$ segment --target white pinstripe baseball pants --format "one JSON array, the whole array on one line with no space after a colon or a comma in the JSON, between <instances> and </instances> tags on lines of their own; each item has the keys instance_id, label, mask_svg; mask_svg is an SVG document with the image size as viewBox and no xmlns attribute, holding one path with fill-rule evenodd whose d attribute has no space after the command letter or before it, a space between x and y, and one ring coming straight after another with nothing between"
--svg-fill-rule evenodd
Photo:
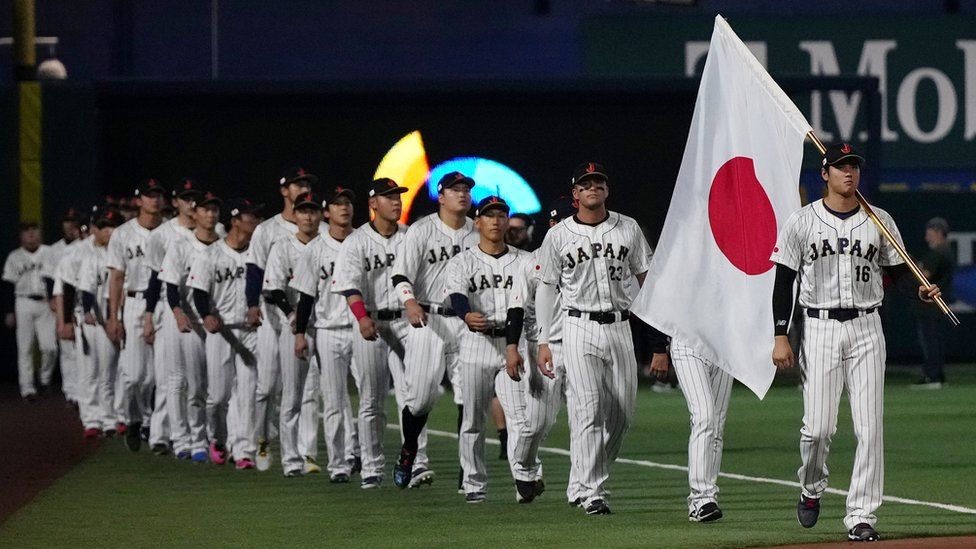
<instances>
[{"instance_id":1,"label":"white pinstripe baseball pants","mask_svg":"<svg viewBox=\"0 0 976 549\"><path fill-rule=\"evenodd\" d=\"M309 360L299 359L295 354L295 337L286 326L280 332L278 337L281 395L279 419L279 431L282 469L286 473L293 470L301 471L304 461L303 455L299 452L299 425L309 369Z\"/></svg>"},{"instance_id":2,"label":"white pinstripe baseball pants","mask_svg":"<svg viewBox=\"0 0 976 549\"><path fill-rule=\"evenodd\" d=\"M258 439L271 440L275 431L274 424L276 419L275 408L275 400L281 396L280 364L280 352L279 345L280 331L277 326L277 319L269 318L271 314L277 314L271 307L263 306L262 311L264 317L261 324L256 328L257 336L257 384L255 402L257 435Z\"/></svg>"},{"instance_id":3,"label":"white pinstripe baseball pants","mask_svg":"<svg viewBox=\"0 0 976 549\"><path fill-rule=\"evenodd\" d=\"M177 453L181 450L188 450L192 452L207 450L208 441L206 422L207 375L206 370L206 333L200 324L192 324L191 331L186 333L177 332L178 353L170 368L169 375L167 401L171 422L174 427L174 448Z\"/></svg>"},{"instance_id":4,"label":"white pinstripe baseball pants","mask_svg":"<svg viewBox=\"0 0 976 549\"><path fill-rule=\"evenodd\" d=\"M797 473L805 496L819 498L828 486L828 470L826 465L831 439L836 430L838 409L843 388L847 387L857 445L844 522L849 530L859 523L876 524L875 511L881 506L884 479L883 418L883 400L886 348L880 316L877 311L845 322L805 317L801 361L803 376L804 413L800 441L802 464Z\"/></svg>"},{"instance_id":5,"label":"white pinstripe baseball pants","mask_svg":"<svg viewBox=\"0 0 976 549\"><path fill-rule=\"evenodd\" d=\"M78 388L81 399L79 405L82 420L86 428L98 428L103 430L114 429L122 419L116 406L116 385L118 366L118 350L108 337L102 325L88 325L83 323L77 324L75 329L77 348L76 356L80 374ZM88 354L84 353L87 346Z\"/></svg>"},{"instance_id":6,"label":"white pinstripe baseball pants","mask_svg":"<svg viewBox=\"0 0 976 549\"><path fill-rule=\"evenodd\" d=\"M572 434L570 448L580 484L580 496L585 506L597 499L607 499L607 492L604 485L609 477L610 467L617 457L634 413L637 383L637 367L629 321L604 324L569 316L563 312L563 351L566 367L567 393L567 405Z\"/></svg>"},{"instance_id":7,"label":"white pinstripe baseball pants","mask_svg":"<svg viewBox=\"0 0 976 549\"><path fill-rule=\"evenodd\" d=\"M123 304L122 319L125 330L125 340L119 356L120 377L122 389L121 396L128 423L140 422L144 426L150 425L152 410L152 394L154 386L154 369L153 346L147 345L143 337L143 316L146 306L145 300L137 297L126 297Z\"/></svg>"},{"instance_id":8,"label":"white pinstripe baseball pants","mask_svg":"<svg viewBox=\"0 0 976 549\"><path fill-rule=\"evenodd\" d=\"M231 445L235 460L254 459L257 446L257 431L255 423L255 397L257 381L257 370L255 352L257 345L257 335L256 330L224 327L219 333L207 335L206 345L208 386L207 407L208 428L215 443ZM232 397L236 408L236 422L228 418Z\"/></svg>"},{"instance_id":9,"label":"white pinstripe baseball pants","mask_svg":"<svg viewBox=\"0 0 976 549\"><path fill-rule=\"evenodd\" d=\"M417 328L409 325L405 346L405 397L404 402L414 416L428 415L433 408L439 395L438 389L445 373L451 373L457 368L458 352L458 342L466 328L462 320L456 317L447 317L429 312L427 316L427 326Z\"/></svg>"},{"instance_id":10,"label":"white pinstripe baseball pants","mask_svg":"<svg viewBox=\"0 0 976 549\"><path fill-rule=\"evenodd\" d=\"M348 380L352 359L353 338L362 338L358 333L353 333L353 326L334 329L315 329L314 349L320 369L320 384L322 400L322 422L328 461L327 466L330 476L341 473L350 474L351 468L347 460L359 455L358 429L352 413L348 387Z\"/></svg>"},{"instance_id":11,"label":"white pinstripe baseball pants","mask_svg":"<svg viewBox=\"0 0 976 549\"><path fill-rule=\"evenodd\" d=\"M504 371L506 341L504 337L491 337L484 334L469 331L463 334L460 344L459 381L464 404L458 447L463 476L463 488L466 493L487 492L487 472L485 454L485 438L484 429L492 398L495 394L496 378L508 376Z\"/></svg>"},{"instance_id":12,"label":"white pinstripe baseball pants","mask_svg":"<svg viewBox=\"0 0 976 549\"><path fill-rule=\"evenodd\" d=\"M708 502L717 502L718 489L717 480L721 464L724 443L723 434L733 382L733 377L711 362L700 357L694 350L678 341L673 341L671 345L671 356L677 376L689 410L691 427L688 446L688 477L690 492L688 499L689 512L695 511Z\"/></svg>"},{"instance_id":13,"label":"white pinstripe baseball pants","mask_svg":"<svg viewBox=\"0 0 976 549\"><path fill-rule=\"evenodd\" d=\"M165 444L171 442L185 441L188 433L185 421L181 424L174 423L174 418L169 412L168 396L170 378L174 376L172 370L177 364L180 355L179 332L171 309L159 301L154 317L156 332L153 346L153 378L155 383L154 402L150 426L150 444ZM185 402L176 402L175 407L180 409L180 417L185 420ZM176 451L186 449L177 446Z\"/></svg>"}]
</instances>

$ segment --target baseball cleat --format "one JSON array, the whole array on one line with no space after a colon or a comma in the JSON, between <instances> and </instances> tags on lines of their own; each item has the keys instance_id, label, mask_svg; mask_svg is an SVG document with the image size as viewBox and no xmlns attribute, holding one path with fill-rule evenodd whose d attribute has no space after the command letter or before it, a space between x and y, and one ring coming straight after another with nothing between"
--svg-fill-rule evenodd
<instances>
[{"instance_id":1,"label":"baseball cleat","mask_svg":"<svg viewBox=\"0 0 976 549\"><path fill-rule=\"evenodd\" d=\"M723 514L721 510L715 502L707 502L696 510L692 511L689 515L689 522L710 522L718 520L722 518Z\"/></svg>"},{"instance_id":2,"label":"baseball cleat","mask_svg":"<svg viewBox=\"0 0 976 549\"><path fill-rule=\"evenodd\" d=\"M316 474L321 472L321 468L311 456L305 456L302 471L303 474Z\"/></svg>"},{"instance_id":3,"label":"baseball cleat","mask_svg":"<svg viewBox=\"0 0 976 549\"><path fill-rule=\"evenodd\" d=\"M32 404L36 402L37 400L37 396L35 393L31 393L29 394L28 394L23 397L26 402Z\"/></svg>"},{"instance_id":4,"label":"baseball cleat","mask_svg":"<svg viewBox=\"0 0 976 549\"><path fill-rule=\"evenodd\" d=\"M457 494L463 495L466 493L463 487L463 469L459 467L458 471L457 486Z\"/></svg>"},{"instance_id":5,"label":"baseball cleat","mask_svg":"<svg viewBox=\"0 0 976 549\"><path fill-rule=\"evenodd\" d=\"M114 429L108 429L103 432L103 435L107 438L114 438L118 432Z\"/></svg>"},{"instance_id":6,"label":"baseball cleat","mask_svg":"<svg viewBox=\"0 0 976 549\"><path fill-rule=\"evenodd\" d=\"M211 462L218 465L224 465L227 461L227 451L225 447L215 442L211 442L209 450L209 457Z\"/></svg>"},{"instance_id":7,"label":"baseball cleat","mask_svg":"<svg viewBox=\"0 0 976 549\"><path fill-rule=\"evenodd\" d=\"M540 479L535 481L526 481L516 480L516 501L519 503L531 503L534 499L542 494L545 489L544 480Z\"/></svg>"},{"instance_id":8,"label":"baseball cleat","mask_svg":"<svg viewBox=\"0 0 976 549\"><path fill-rule=\"evenodd\" d=\"M350 475L343 473L336 473L330 477L330 483L339 484L344 484L350 482Z\"/></svg>"},{"instance_id":9,"label":"baseball cleat","mask_svg":"<svg viewBox=\"0 0 976 549\"><path fill-rule=\"evenodd\" d=\"M508 433L507 429L498 429L498 436L500 444L500 447L498 459L501 460L507 460L508 458L507 451Z\"/></svg>"},{"instance_id":10,"label":"baseball cleat","mask_svg":"<svg viewBox=\"0 0 976 549\"><path fill-rule=\"evenodd\" d=\"M394 466L393 471L393 477L394 483L398 488L403 489L407 488L411 484L412 478L413 456L406 450L401 450L400 456Z\"/></svg>"},{"instance_id":11,"label":"baseball cleat","mask_svg":"<svg viewBox=\"0 0 976 549\"><path fill-rule=\"evenodd\" d=\"M158 456L164 456L170 454L170 449L168 444L162 443L157 443L153 445L151 449L152 453Z\"/></svg>"},{"instance_id":12,"label":"baseball cleat","mask_svg":"<svg viewBox=\"0 0 976 549\"><path fill-rule=\"evenodd\" d=\"M365 490L372 489L380 488L382 483L382 478L378 476L371 476L363 479L360 487Z\"/></svg>"},{"instance_id":13,"label":"baseball cleat","mask_svg":"<svg viewBox=\"0 0 976 549\"><path fill-rule=\"evenodd\" d=\"M251 459L247 458L243 458L236 462L235 467L237 470L241 470L254 469L255 465Z\"/></svg>"},{"instance_id":14,"label":"baseball cleat","mask_svg":"<svg viewBox=\"0 0 976 549\"><path fill-rule=\"evenodd\" d=\"M303 473L301 469L293 469L284 473L284 477L289 478L295 478L300 477L304 474Z\"/></svg>"},{"instance_id":15,"label":"baseball cleat","mask_svg":"<svg viewBox=\"0 0 976 549\"><path fill-rule=\"evenodd\" d=\"M424 467L421 467L413 471L408 488L413 489L418 488L424 485L430 485L434 482L435 473L431 470Z\"/></svg>"},{"instance_id":16,"label":"baseball cleat","mask_svg":"<svg viewBox=\"0 0 976 549\"><path fill-rule=\"evenodd\" d=\"M870 525L866 523L859 523L852 528L848 533L848 540L853 541L863 542L870 541L880 541L880 536L876 530Z\"/></svg>"},{"instance_id":17,"label":"baseball cleat","mask_svg":"<svg viewBox=\"0 0 976 549\"><path fill-rule=\"evenodd\" d=\"M139 451L142 441L139 435L141 426L139 423L134 423L126 426L125 433L125 444L128 449L133 452Z\"/></svg>"},{"instance_id":18,"label":"baseball cleat","mask_svg":"<svg viewBox=\"0 0 976 549\"><path fill-rule=\"evenodd\" d=\"M86 439L97 439L102 433L101 429L95 428L88 428L84 430L83 437Z\"/></svg>"},{"instance_id":19,"label":"baseball cleat","mask_svg":"<svg viewBox=\"0 0 976 549\"><path fill-rule=\"evenodd\" d=\"M199 450L192 453L191 457L191 461L198 463L204 463L208 461L208 455L207 451L203 450Z\"/></svg>"},{"instance_id":20,"label":"baseball cleat","mask_svg":"<svg viewBox=\"0 0 976 549\"><path fill-rule=\"evenodd\" d=\"M471 492L466 494L465 502L471 504L476 504L483 503L487 501L487 494L484 492Z\"/></svg>"},{"instance_id":21,"label":"baseball cleat","mask_svg":"<svg viewBox=\"0 0 976 549\"><path fill-rule=\"evenodd\" d=\"M588 505L586 507L585 511L587 515L604 515L611 514L610 508L604 500L600 499L595 499Z\"/></svg>"},{"instance_id":22,"label":"baseball cleat","mask_svg":"<svg viewBox=\"0 0 976 549\"><path fill-rule=\"evenodd\" d=\"M820 502L819 498L810 498L802 495L797 505L797 517L799 524L805 528L811 528L817 523L820 511Z\"/></svg>"},{"instance_id":23,"label":"baseball cleat","mask_svg":"<svg viewBox=\"0 0 976 549\"><path fill-rule=\"evenodd\" d=\"M143 426L138 430L140 439L144 442L148 442L150 437L150 426Z\"/></svg>"},{"instance_id":24,"label":"baseball cleat","mask_svg":"<svg viewBox=\"0 0 976 549\"><path fill-rule=\"evenodd\" d=\"M583 503L583 499L581 498L577 498L571 501L568 501L568 505L571 507L582 507Z\"/></svg>"},{"instance_id":25,"label":"baseball cleat","mask_svg":"<svg viewBox=\"0 0 976 549\"><path fill-rule=\"evenodd\" d=\"M355 456L347 459L347 463L349 463L351 470L350 475L352 475L360 473L362 468L362 461L360 456Z\"/></svg>"},{"instance_id":26,"label":"baseball cleat","mask_svg":"<svg viewBox=\"0 0 976 549\"><path fill-rule=\"evenodd\" d=\"M123 435L125 434L127 429L127 425L124 423L120 422L116 424L116 430L118 434Z\"/></svg>"},{"instance_id":27,"label":"baseball cleat","mask_svg":"<svg viewBox=\"0 0 976 549\"><path fill-rule=\"evenodd\" d=\"M265 440L259 440L259 446L255 461L257 470L262 472L270 469L271 463L271 457L269 449L270 443Z\"/></svg>"},{"instance_id":28,"label":"baseball cleat","mask_svg":"<svg viewBox=\"0 0 976 549\"><path fill-rule=\"evenodd\" d=\"M190 460L192 456L190 450L180 450L176 455L176 459L179 460L185 461L186 460Z\"/></svg>"}]
</instances>

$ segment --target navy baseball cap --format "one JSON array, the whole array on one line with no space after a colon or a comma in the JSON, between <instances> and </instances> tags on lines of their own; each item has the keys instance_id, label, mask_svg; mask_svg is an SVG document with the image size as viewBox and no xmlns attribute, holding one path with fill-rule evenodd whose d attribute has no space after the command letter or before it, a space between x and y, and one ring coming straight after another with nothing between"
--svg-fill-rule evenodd
<instances>
[{"instance_id":1,"label":"navy baseball cap","mask_svg":"<svg viewBox=\"0 0 976 549\"><path fill-rule=\"evenodd\" d=\"M350 201L355 200L355 194L352 189L340 186L337 186L326 189L323 198L324 198L323 205L326 206L333 203L341 196L346 196Z\"/></svg>"},{"instance_id":2,"label":"navy baseball cap","mask_svg":"<svg viewBox=\"0 0 976 549\"><path fill-rule=\"evenodd\" d=\"M151 177L140 181L134 192L134 196L144 196L156 193L158 193L163 196L168 194L166 189L160 183L158 179Z\"/></svg>"},{"instance_id":3,"label":"navy baseball cap","mask_svg":"<svg viewBox=\"0 0 976 549\"><path fill-rule=\"evenodd\" d=\"M549 219L557 221L576 214L578 209L575 200L570 197L564 196L560 196L550 204L548 211Z\"/></svg>"},{"instance_id":4,"label":"navy baseball cap","mask_svg":"<svg viewBox=\"0 0 976 549\"><path fill-rule=\"evenodd\" d=\"M462 184L467 185L469 189L475 187L475 181L469 177L460 172L455 171L444 175L439 181L437 185L437 189L438 193L453 186Z\"/></svg>"},{"instance_id":5,"label":"navy baseball cap","mask_svg":"<svg viewBox=\"0 0 976 549\"><path fill-rule=\"evenodd\" d=\"M202 194L200 187L196 180L188 177L184 177L180 181L177 186L173 189L172 194L173 198L178 198L193 201Z\"/></svg>"},{"instance_id":6,"label":"navy baseball cap","mask_svg":"<svg viewBox=\"0 0 976 549\"><path fill-rule=\"evenodd\" d=\"M294 166L287 169L279 179L279 186L285 186L294 183L304 182L309 186L315 185L318 181L318 177L314 175L305 168L301 166Z\"/></svg>"},{"instance_id":7,"label":"navy baseball cap","mask_svg":"<svg viewBox=\"0 0 976 549\"><path fill-rule=\"evenodd\" d=\"M95 208L93 214L92 225L100 229L107 227L117 227L124 223L125 219L121 212L114 208L108 207L106 208Z\"/></svg>"},{"instance_id":8,"label":"navy baseball cap","mask_svg":"<svg viewBox=\"0 0 976 549\"><path fill-rule=\"evenodd\" d=\"M321 199L318 195L312 192L306 192L299 196L294 205L294 209L307 208L317 209L321 210L326 206L326 202Z\"/></svg>"},{"instance_id":9,"label":"navy baseball cap","mask_svg":"<svg viewBox=\"0 0 976 549\"><path fill-rule=\"evenodd\" d=\"M577 166L573 173L572 181L572 185L578 184L582 181L589 178L601 178L608 181L608 177L604 168L601 164L592 162L586 162Z\"/></svg>"},{"instance_id":10,"label":"navy baseball cap","mask_svg":"<svg viewBox=\"0 0 976 549\"><path fill-rule=\"evenodd\" d=\"M222 210L222 216L228 221L233 218L247 213L254 214L258 214L263 208L265 204L256 204L249 200L244 198L231 198L226 201L225 206Z\"/></svg>"},{"instance_id":11,"label":"navy baseball cap","mask_svg":"<svg viewBox=\"0 0 976 549\"><path fill-rule=\"evenodd\" d=\"M410 189L398 185L394 180L387 178L380 178L373 181L372 182L369 187L368 196L370 197L393 194L401 194L406 192Z\"/></svg>"},{"instance_id":12,"label":"navy baseball cap","mask_svg":"<svg viewBox=\"0 0 976 549\"><path fill-rule=\"evenodd\" d=\"M61 220L63 222L78 222L80 219L77 210L73 207L69 207L63 216Z\"/></svg>"},{"instance_id":13,"label":"navy baseball cap","mask_svg":"<svg viewBox=\"0 0 976 549\"><path fill-rule=\"evenodd\" d=\"M863 165L865 159L854 148L851 143L836 143L827 148L822 160L823 169L829 166L834 166L846 159L855 158L859 166Z\"/></svg>"},{"instance_id":14,"label":"navy baseball cap","mask_svg":"<svg viewBox=\"0 0 976 549\"><path fill-rule=\"evenodd\" d=\"M194 207L203 207L208 205L215 204L220 207L223 203L223 202L219 197L212 192L207 191L209 192L198 194L194 202Z\"/></svg>"},{"instance_id":15,"label":"navy baseball cap","mask_svg":"<svg viewBox=\"0 0 976 549\"><path fill-rule=\"evenodd\" d=\"M477 206L475 212L475 216L478 217L484 215L485 213L494 209L499 209L508 214L510 210L509 205L501 198L497 196L488 196L480 201Z\"/></svg>"}]
</instances>

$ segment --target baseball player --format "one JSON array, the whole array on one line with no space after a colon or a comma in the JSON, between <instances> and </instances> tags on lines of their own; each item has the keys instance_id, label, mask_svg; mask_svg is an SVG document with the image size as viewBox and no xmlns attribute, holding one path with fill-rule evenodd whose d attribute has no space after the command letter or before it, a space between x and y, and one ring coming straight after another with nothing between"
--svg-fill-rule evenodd
<instances>
[{"instance_id":1,"label":"baseball player","mask_svg":"<svg viewBox=\"0 0 976 549\"><path fill-rule=\"evenodd\" d=\"M827 457L835 428L842 389L847 386L857 444L844 521L850 541L873 541L879 539L875 513L882 501L883 477L883 397L886 350L881 320L877 310L883 299L883 270L896 280L911 274L898 253L860 207L856 195L863 159L849 142L829 146L822 160L821 175L826 184L826 196L792 213L782 228L770 260L777 264L773 296L775 340L772 360L778 368L791 368L795 360L786 335L793 301L793 282L799 273L800 283L798 302L806 314L801 348L804 410L800 439L801 465L797 473L803 488L797 506L798 521L806 528L816 525L820 509L820 498L828 486ZM878 208L873 209L900 245L901 236L890 214ZM936 285L929 289L919 286L918 297L927 302L942 294Z\"/></svg>"},{"instance_id":2,"label":"baseball player","mask_svg":"<svg viewBox=\"0 0 976 549\"><path fill-rule=\"evenodd\" d=\"M425 467L413 466L422 439L426 447L426 422L439 394L439 384L447 372L454 380L458 356L458 341L465 325L445 303L445 270L450 259L477 244L478 236L473 223L466 215L471 205L471 189L475 184L474 180L458 172L450 172L438 181L438 211L415 222L406 236L395 261L392 280L397 296L404 307L411 327L407 332L404 384L406 399L400 415L404 431L404 443L394 470L394 482L399 488L414 487L433 482L434 472ZM455 390L456 403L461 407L460 390Z\"/></svg>"},{"instance_id":3,"label":"baseball player","mask_svg":"<svg viewBox=\"0 0 976 549\"><path fill-rule=\"evenodd\" d=\"M193 210L195 229L190 238L176 238L164 255L158 279L166 284L166 299L173 316L177 331L175 356L169 372L167 402L170 408L170 416L174 425L186 425L186 431L174 431L174 445L178 458L188 454L191 460L199 463L206 462L208 457L208 443L206 415L207 382L206 371L206 332L192 302L191 288L188 284L188 277L193 261L220 238L216 229L220 216L221 200L211 192L198 194L194 199Z\"/></svg>"},{"instance_id":4,"label":"baseball player","mask_svg":"<svg viewBox=\"0 0 976 549\"><path fill-rule=\"evenodd\" d=\"M607 210L605 203L609 192L607 177L601 165L592 162L579 165L572 176L572 193L579 206L578 214L561 222L548 232L538 254L541 280L536 293L536 312L539 329L538 365L547 377L554 378L552 352L549 346L553 303L557 284L560 289L562 302L563 355L566 367L567 399L570 421L577 423L570 450L576 456L582 505L588 515L610 513L605 486L611 464L615 461L633 414L636 394L636 361L628 319L631 300L626 288L633 276L641 285L653 254L638 224L631 218Z\"/></svg>"},{"instance_id":5,"label":"baseball player","mask_svg":"<svg viewBox=\"0 0 976 549\"><path fill-rule=\"evenodd\" d=\"M229 226L227 237L216 242L194 258L188 277L195 307L206 331L206 356L208 393L206 403L208 431L212 437L209 450L210 461L218 465L226 463L228 434L227 415L233 390L238 410L239 432L233 447L233 456L237 470L253 469L257 443L257 434L255 422L255 400L257 380L257 361L255 355L258 343L256 330L246 323L247 305L244 289L250 241L259 221L258 213L262 206L256 205L245 199L230 199L224 206L225 225Z\"/></svg>"},{"instance_id":6,"label":"baseball player","mask_svg":"<svg viewBox=\"0 0 976 549\"><path fill-rule=\"evenodd\" d=\"M56 324L54 314L50 308L48 291L41 275L42 268L47 260L48 246L42 244L40 227L35 223L22 223L19 231L20 247L11 252L5 262L2 277L7 286L4 291L7 303L5 321L8 328L16 330L20 395L29 402L36 401L36 393L32 346L36 337L41 356L41 368L40 373L41 391L45 393L49 389L57 356L57 345L55 337ZM9 304L14 306L10 312Z\"/></svg>"},{"instance_id":7,"label":"baseball player","mask_svg":"<svg viewBox=\"0 0 976 549\"><path fill-rule=\"evenodd\" d=\"M177 459L190 459L191 453L186 444L189 435L186 419L186 402L181 400L170 403L169 396L176 398L183 394L180 387L170 387L170 379L177 376L180 349L179 334L174 315L168 306L156 307L160 302L163 281L158 278L166 252L177 242L192 238L195 226L194 211L194 202L200 194L199 188L195 181L189 178L183 178L172 192L177 215L161 224L149 237L146 248L146 264L150 270L150 277L145 295L146 309L143 315L143 338L152 339L154 334L153 350L154 376L156 387L149 441L153 452L158 455L167 455L170 449L166 436L173 442ZM159 319L158 328L154 319L158 314Z\"/></svg>"},{"instance_id":8,"label":"baseball player","mask_svg":"<svg viewBox=\"0 0 976 549\"><path fill-rule=\"evenodd\" d=\"M553 357L553 378L544 377L535 367L530 367L527 373L523 365L523 353L529 357L528 364L536 364L538 349L538 335L534 298L539 279L536 274L537 253L527 253L522 263L520 275L516 280L506 319L506 367L508 376L497 376L495 389L504 407L508 425L511 431L508 441L507 453L516 487L516 498L519 503L530 503L544 491L542 464L538 456L538 448L548 435L555 421L565 390L565 367L562 357L562 341L559 297L557 292L553 305L553 324L550 330L550 347ZM570 198L561 197L549 207L549 228L577 212ZM567 492L568 501L574 506L579 506L579 484L576 478L576 467L571 466Z\"/></svg>"},{"instance_id":9,"label":"baseball player","mask_svg":"<svg viewBox=\"0 0 976 549\"><path fill-rule=\"evenodd\" d=\"M353 420L347 382L352 358L353 318L342 296L331 292L331 281L341 243L353 232L352 223L354 193L348 188L336 187L328 190L322 205L328 215L328 229L310 242L304 258L296 263L290 287L300 293L296 314L295 341L294 350L297 356L307 358L311 353L316 359L321 371L320 386L323 405L322 416L328 460L327 468L332 483L349 483L352 475L361 468L357 430ZM314 346L309 344L307 335L310 319L314 312Z\"/></svg>"},{"instance_id":10,"label":"baseball player","mask_svg":"<svg viewBox=\"0 0 976 549\"><path fill-rule=\"evenodd\" d=\"M504 375L506 337L504 325L516 278L520 275L524 252L505 243L504 239L508 224L509 206L498 196L489 196L478 204L475 214L475 224L480 234L478 246L460 254L448 263L444 290L458 316L463 319L468 328L461 334L458 373L464 407L458 447L464 477L463 484L467 503L481 503L487 500L487 473L485 460L484 435L485 422L495 391L496 376Z\"/></svg>"},{"instance_id":11,"label":"baseball player","mask_svg":"<svg viewBox=\"0 0 976 549\"><path fill-rule=\"evenodd\" d=\"M78 299L82 307L82 318L77 336L81 370L79 378L79 387L82 397L80 410L86 438L96 438L101 434L112 437L122 418L116 400L116 387L118 371L118 348L109 339L106 327L109 299L109 256L108 247L112 233L125 221L120 211L113 208L100 208L93 213L91 238L88 246L77 249L71 257L79 263L73 282L79 294Z\"/></svg>"},{"instance_id":12,"label":"baseball player","mask_svg":"<svg viewBox=\"0 0 976 549\"><path fill-rule=\"evenodd\" d=\"M385 467L384 440L386 413L385 399L392 375L398 409L403 409L405 397L403 374L404 343L408 326L392 283L392 273L398 249L408 229L398 223L402 207L400 195L408 190L390 179L382 178L373 181L368 188L369 206L375 215L374 219L356 230L341 244L333 275L331 292L344 295L358 325L359 337L353 337L353 357L352 368L360 398L358 417L362 456L361 489L372 489L381 487ZM415 466L428 468L425 449L420 446L414 461Z\"/></svg>"},{"instance_id":13,"label":"baseball player","mask_svg":"<svg viewBox=\"0 0 976 549\"><path fill-rule=\"evenodd\" d=\"M61 220L62 238L49 246L49 251L47 259L42 267L41 275L48 290L48 294L52 297L51 305L55 313L58 354L58 359L62 380L62 388L66 401L77 408L80 396L77 384L79 372L74 342L70 339L65 339L59 336L67 332L63 315L63 291L56 291L57 282L57 265L67 253L69 245L80 237L80 225L75 208L70 208Z\"/></svg>"},{"instance_id":14,"label":"baseball player","mask_svg":"<svg viewBox=\"0 0 976 549\"><path fill-rule=\"evenodd\" d=\"M274 396L280 393L280 356L278 342L283 328L278 313L261 292L267 259L272 246L280 239L293 238L298 231L294 210L295 201L301 195L310 191L311 186L317 184L318 178L302 167L288 168L278 181L279 191L283 200L283 212L262 222L255 231L252 240L247 269L246 295L248 307L247 314L247 325L257 329L258 345L258 382L256 399L258 444L257 464L259 470L264 471L270 468L270 446L272 414L268 412Z\"/></svg>"},{"instance_id":15,"label":"baseball player","mask_svg":"<svg viewBox=\"0 0 976 549\"><path fill-rule=\"evenodd\" d=\"M154 383L153 348L155 333L145 334L143 320L146 309L145 293L149 286L150 270L146 262L146 251L150 233L162 223L160 212L167 192L156 179L150 178L139 184L135 191L140 213L114 231L108 249L111 274L109 281L109 307L106 326L110 339L121 347L119 362L121 370L123 398L128 423L125 435L126 446L133 452L138 451L144 438L148 440L148 432L152 411L152 398ZM167 434L157 433L155 441L162 442Z\"/></svg>"},{"instance_id":16,"label":"baseball player","mask_svg":"<svg viewBox=\"0 0 976 549\"><path fill-rule=\"evenodd\" d=\"M53 283L52 293L54 298L57 337L59 347L67 349L61 353L63 378L70 357L74 356L74 391L81 414L82 401L89 393L89 389L81 385L82 377L86 367L82 362L87 359L82 352L81 335L81 321L83 314L80 295L76 289L76 278L81 261L75 256L81 250L90 251L92 247L89 231L90 216L83 220L77 216L78 237L66 246L52 262L54 266L51 276ZM111 429L114 436L114 425Z\"/></svg>"},{"instance_id":17,"label":"baseball player","mask_svg":"<svg viewBox=\"0 0 976 549\"><path fill-rule=\"evenodd\" d=\"M302 476L306 459L299 451L299 422L309 370L309 357L299 357L295 352L295 335L292 330L295 319L294 309L298 302L298 291L289 288L296 264L303 262L309 243L319 235L319 227L323 219L322 201L315 193L307 192L297 197L293 209L298 228L297 234L285 239L280 239L272 246L266 264L262 291L276 308L275 313L281 326L278 343L280 352L281 400L279 423L282 468L286 477Z\"/></svg>"}]
</instances>

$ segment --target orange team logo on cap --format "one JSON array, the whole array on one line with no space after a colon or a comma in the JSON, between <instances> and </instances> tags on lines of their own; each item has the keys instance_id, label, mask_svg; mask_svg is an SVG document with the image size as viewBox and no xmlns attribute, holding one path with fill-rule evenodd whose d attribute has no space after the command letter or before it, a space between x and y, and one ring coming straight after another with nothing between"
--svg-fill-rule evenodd
<instances>
[{"instance_id":1,"label":"orange team logo on cap","mask_svg":"<svg viewBox=\"0 0 976 549\"><path fill-rule=\"evenodd\" d=\"M207 192L205 196L206 200L210 200L216 197L215 196L212 192Z\"/></svg>"},{"instance_id":2,"label":"orange team logo on cap","mask_svg":"<svg viewBox=\"0 0 976 549\"><path fill-rule=\"evenodd\" d=\"M587 170L585 170L589 173L591 173L595 171L595 165L592 163L588 163Z\"/></svg>"},{"instance_id":3,"label":"orange team logo on cap","mask_svg":"<svg viewBox=\"0 0 976 549\"><path fill-rule=\"evenodd\" d=\"M158 184L156 180L154 178L150 178L148 182L148 186L150 187L154 187Z\"/></svg>"},{"instance_id":4,"label":"orange team logo on cap","mask_svg":"<svg viewBox=\"0 0 976 549\"><path fill-rule=\"evenodd\" d=\"M189 180L185 180L183 187L186 190L188 190L192 188L192 182Z\"/></svg>"},{"instance_id":5,"label":"orange team logo on cap","mask_svg":"<svg viewBox=\"0 0 976 549\"><path fill-rule=\"evenodd\" d=\"M849 144L845 143L841 148L840 151L845 154L847 154L851 152L851 148Z\"/></svg>"},{"instance_id":6,"label":"orange team logo on cap","mask_svg":"<svg viewBox=\"0 0 976 549\"><path fill-rule=\"evenodd\" d=\"M465 177L462 173L458 172L456 172L454 177L454 181L457 181L462 179Z\"/></svg>"},{"instance_id":7,"label":"orange team logo on cap","mask_svg":"<svg viewBox=\"0 0 976 549\"><path fill-rule=\"evenodd\" d=\"M387 183L388 187L395 187L398 185L393 180L389 179L388 178Z\"/></svg>"},{"instance_id":8,"label":"orange team logo on cap","mask_svg":"<svg viewBox=\"0 0 976 549\"><path fill-rule=\"evenodd\" d=\"M301 176L306 176L307 174L304 168L299 167L297 170L298 175Z\"/></svg>"},{"instance_id":9,"label":"orange team logo on cap","mask_svg":"<svg viewBox=\"0 0 976 549\"><path fill-rule=\"evenodd\" d=\"M105 218L108 220L112 220L114 217L114 212L112 211L108 211L107 213L106 211Z\"/></svg>"},{"instance_id":10,"label":"orange team logo on cap","mask_svg":"<svg viewBox=\"0 0 976 549\"><path fill-rule=\"evenodd\" d=\"M336 192L337 194L343 192L345 189L343 187L339 186L336 187Z\"/></svg>"}]
</instances>

